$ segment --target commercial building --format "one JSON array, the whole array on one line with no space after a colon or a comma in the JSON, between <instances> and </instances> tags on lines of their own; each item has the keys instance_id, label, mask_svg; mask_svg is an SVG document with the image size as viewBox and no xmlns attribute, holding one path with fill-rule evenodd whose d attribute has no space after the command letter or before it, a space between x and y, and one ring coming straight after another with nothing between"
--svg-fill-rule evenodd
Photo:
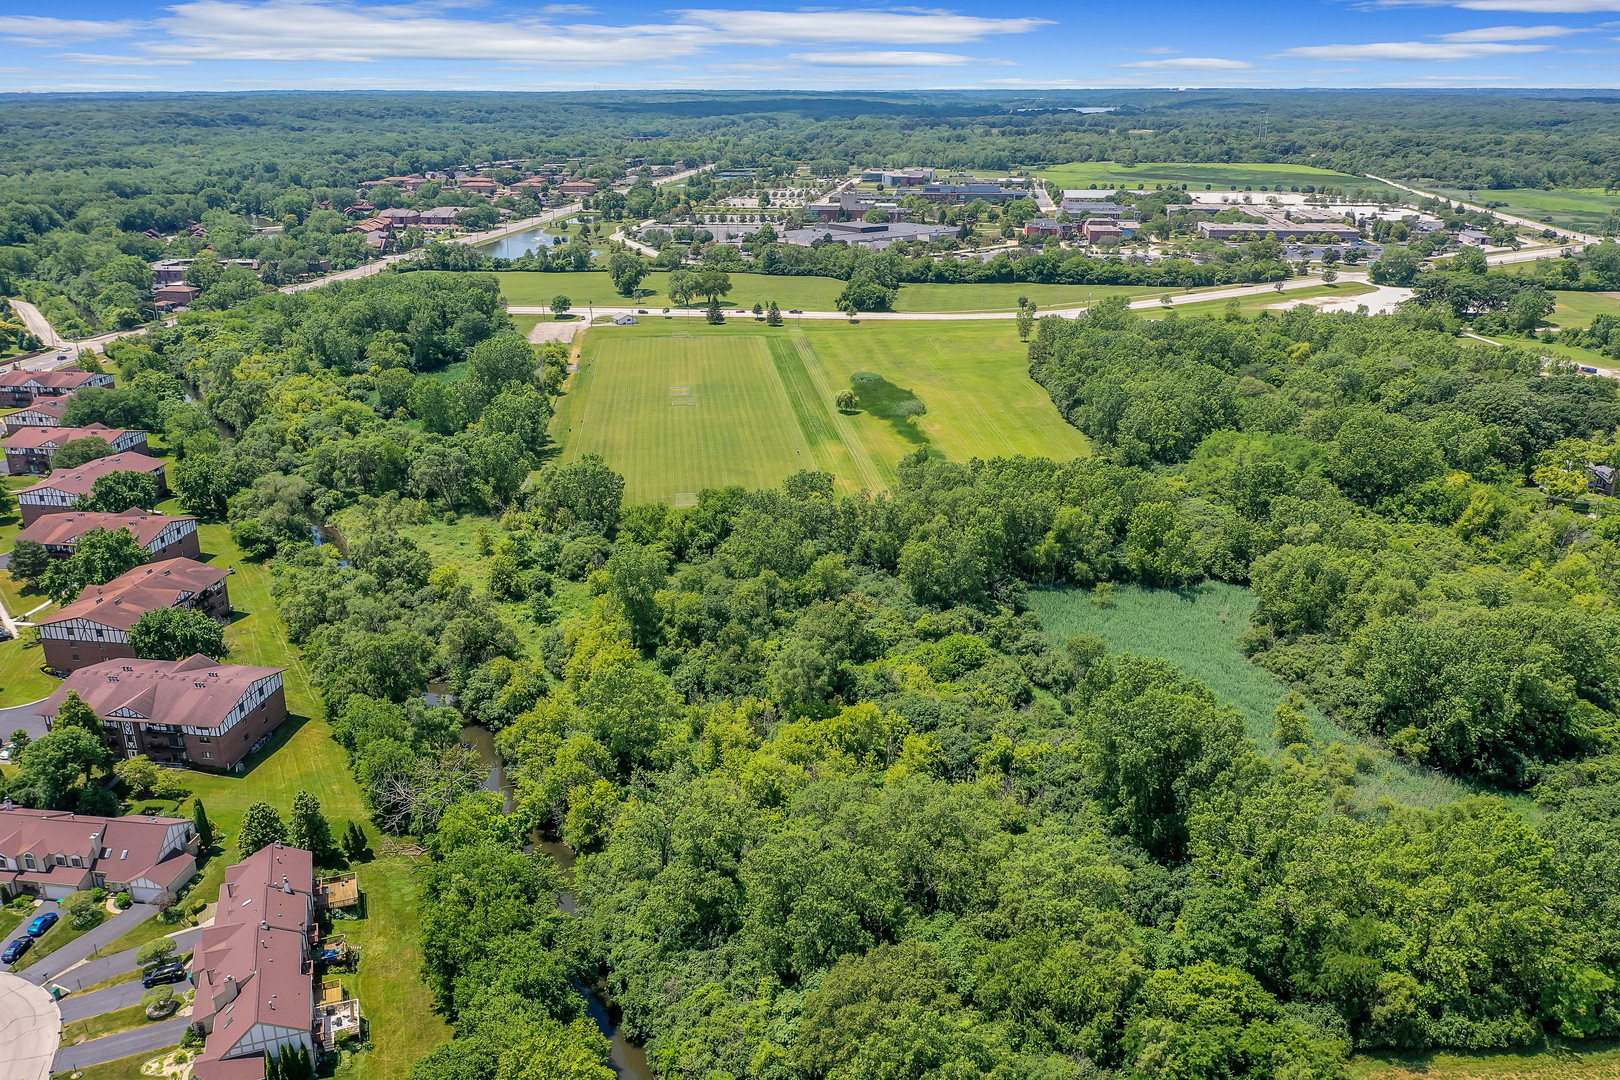
<instances>
[{"instance_id":1,"label":"commercial building","mask_svg":"<svg viewBox=\"0 0 1620 1080\"><path fill-rule=\"evenodd\" d=\"M70 692L75 692L101 717L109 744L123 758L145 755L155 761L213 770L237 769L242 761L268 738L287 717L282 675L285 669L222 664L199 654L182 661L127 659L99 663L74 671L38 709L50 727Z\"/></svg>"},{"instance_id":2,"label":"commercial building","mask_svg":"<svg viewBox=\"0 0 1620 1080\"><path fill-rule=\"evenodd\" d=\"M788 230L780 235L783 243L801 246L810 246L818 242L841 242L880 251L897 242L928 242L943 236L954 236L958 230L956 226L899 222L876 223L857 220L830 223L797 230Z\"/></svg>"},{"instance_id":3,"label":"commercial building","mask_svg":"<svg viewBox=\"0 0 1620 1080\"><path fill-rule=\"evenodd\" d=\"M313 946L317 934L312 853L277 843L266 847L227 869L213 924L205 928L194 956L192 978L196 988L193 1022L201 1024L207 1040L191 1071L198 1080L265 1080L268 1056L303 1050L316 1060Z\"/></svg>"},{"instance_id":4,"label":"commercial building","mask_svg":"<svg viewBox=\"0 0 1620 1080\"><path fill-rule=\"evenodd\" d=\"M88 438L99 438L106 442L112 453L148 454L147 433L141 430L109 428L98 423L82 427L54 427L32 426L24 428L4 440L4 469L8 475L42 475L50 471L57 451L68 442Z\"/></svg>"},{"instance_id":5,"label":"commercial building","mask_svg":"<svg viewBox=\"0 0 1620 1080\"><path fill-rule=\"evenodd\" d=\"M1066 214L1073 216L1108 217L1121 218L1127 209L1123 204L1096 200L1096 193L1082 190L1064 190L1059 208Z\"/></svg>"},{"instance_id":6,"label":"commercial building","mask_svg":"<svg viewBox=\"0 0 1620 1080\"><path fill-rule=\"evenodd\" d=\"M166 308L187 307L200 295L201 289L190 284L178 283L156 287L153 292L153 300L155 305Z\"/></svg>"},{"instance_id":7,"label":"commercial building","mask_svg":"<svg viewBox=\"0 0 1620 1080\"><path fill-rule=\"evenodd\" d=\"M136 902L151 903L166 893L175 894L197 873L195 828L189 819L148 816L106 817L15 807L8 798L0 810L0 895L26 894L60 901L75 892L101 887L111 892L128 891Z\"/></svg>"},{"instance_id":8,"label":"commercial building","mask_svg":"<svg viewBox=\"0 0 1620 1080\"><path fill-rule=\"evenodd\" d=\"M980 199L990 203L1001 203L1031 197L1031 192L1027 187L1007 186L1002 183L971 182L952 184L925 184L915 193L932 202L949 203L967 203Z\"/></svg>"},{"instance_id":9,"label":"commercial building","mask_svg":"<svg viewBox=\"0 0 1620 1080\"><path fill-rule=\"evenodd\" d=\"M1269 218L1261 223L1248 222L1220 223L1208 221L1197 222L1196 230L1201 237L1221 241L1230 241L1254 237L1274 239L1281 241L1296 240L1326 236L1331 237L1335 242L1352 243L1360 239L1360 230L1352 226L1313 222L1292 222L1279 219Z\"/></svg>"},{"instance_id":10,"label":"commercial building","mask_svg":"<svg viewBox=\"0 0 1620 1080\"><path fill-rule=\"evenodd\" d=\"M138 566L102 585L87 586L76 601L37 621L47 668L63 674L115 659L130 659L137 655L130 643L130 634L143 614L153 610L172 607L201 611L217 621L227 621L231 611L227 583L231 571L182 557Z\"/></svg>"},{"instance_id":11,"label":"commercial building","mask_svg":"<svg viewBox=\"0 0 1620 1080\"><path fill-rule=\"evenodd\" d=\"M92 493L95 481L105 475L118 472L139 472L156 477L160 497L167 493L164 461L141 454L133 453L98 458L75 469L55 470L42 482L17 493L24 526L31 525L45 515L68 512L83 498Z\"/></svg>"},{"instance_id":12,"label":"commercial building","mask_svg":"<svg viewBox=\"0 0 1620 1080\"><path fill-rule=\"evenodd\" d=\"M860 179L864 182L870 182L889 187L905 187L926 185L935 179L935 170L931 168L916 167L897 169L866 169L861 172Z\"/></svg>"},{"instance_id":13,"label":"commercial building","mask_svg":"<svg viewBox=\"0 0 1620 1080\"><path fill-rule=\"evenodd\" d=\"M16 369L0 373L0 408L20 408L32 405L39 398L51 398L65 396L86 387L112 388L115 379L112 374L87 372L76 368L66 368L53 371L25 371Z\"/></svg>"},{"instance_id":14,"label":"commercial building","mask_svg":"<svg viewBox=\"0 0 1620 1080\"><path fill-rule=\"evenodd\" d=\"M132 508L125 513L73 512L46 515L22 530L15 539L39 542L53 557L69 557L76 551L80 539L84 534L97 529L127 529L155 560L179 558L196 559L200 553L196 519L188 516L170 516Z\"/></svg>"}]
</instances>

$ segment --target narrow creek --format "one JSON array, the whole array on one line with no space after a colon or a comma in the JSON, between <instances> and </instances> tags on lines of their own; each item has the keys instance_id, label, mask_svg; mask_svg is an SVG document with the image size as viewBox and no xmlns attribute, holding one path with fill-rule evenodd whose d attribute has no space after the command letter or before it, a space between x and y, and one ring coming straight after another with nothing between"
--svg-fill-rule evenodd
<instances>
[{"instance_id":1,"label":"narrow creek","mask_svg":"<svg viewBox=\"0 0 1620 1080\"><path fill-rule=\"evenodd\" d=\"M620 1027L620 1012L598 987L579 986L587 1001L589 1014L604 1035L611 1041L610 1063L620 1080L652 1080L653 1076L644 1049L628 1041ZM485 790L504 793L510 810L514 792L495 747L493 732L481 726L469 725L461 731L461 741L475 750L482 761L490 767L490 775L485 784ZM572 882L576 853L562 842L536 837L535 849L550 857L562 872L565 882ZM574 914L576 910L575 898L566 890L558 895L559 908L565 913ZM428 699L437 704L446 688L430 683Z\"/></svg>"}]
</instances>

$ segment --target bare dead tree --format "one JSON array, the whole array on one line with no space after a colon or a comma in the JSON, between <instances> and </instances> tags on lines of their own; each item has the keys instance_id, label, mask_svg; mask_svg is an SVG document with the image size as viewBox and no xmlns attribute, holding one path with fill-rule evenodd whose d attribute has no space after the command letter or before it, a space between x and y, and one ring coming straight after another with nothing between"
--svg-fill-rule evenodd
<instances>
[{"instance_id":1,"label":"bare dead tree","mask_svg":"<svg viewBox=\"0 0 1620 1080\"><path fill-rule=\"evenodd\" d=\"M371 790L378 823L387 831L396 835L409 832L419 834L433 831L450 805L463 796L480 790L488 778L489 769L473 750L458 746L447 750L437 757L420 759L409 771L391 772L378 781Z\"/></svg>"}]
</instances>

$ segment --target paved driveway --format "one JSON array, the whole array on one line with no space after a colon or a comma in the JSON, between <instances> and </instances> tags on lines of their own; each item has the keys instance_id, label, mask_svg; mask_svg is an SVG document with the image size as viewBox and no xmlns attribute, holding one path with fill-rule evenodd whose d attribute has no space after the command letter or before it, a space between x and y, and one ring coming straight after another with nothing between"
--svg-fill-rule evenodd
<instances>
[{"instance_id":1,"label":"paved driveway","mask_svg":"<svg viewBox=\"0 0 1620 1080\"><path fill-rule=\"evenodd\" d=\"M58 1072L71 1071L141 1053L152 1053L178 1044L191 1021L191 1017L180 1017L171 1020L150 1024L76 1045L63 1047L55 1054L54 1069Z\"/></svg>"},{"instance_id":2,"label":"paved driveway","mask_svg":"<svg viewBox=\"0 0 1620 1080\"><path fill-rule=\"evenodd\" d=\"M68 1023L114 1011L138 1004L146 991L140 980L132 981L87 994L71 994L57 1002L63 1022ZM182 983L172 987L179 995L185 991L186 985Z\"/></svg>"},{"instance_id":3,"label":"paved driveway","mask_svg":"<svg viewBox=\"0 0 1620 1080\"><path fill-rule=\"evenodd\" d=\"M0 1080L48 1080L53 1068L53 1057L57 1050L61 1022L57 1006L49 993L17 976L0 971L0 1065Z\"/></svg>"},{"instance_id":4,"label":"paved driveway","mask_svg":"<svg viewBox=\"0 0 1620 1080\"><path fill-rule=\"evenodd\" d=\"M114 975L135 969L137 949L130 949L88 962L62 974L51 982L72 991L96 984ZM196 946L202 934L202 928L192 928L172 936L177 946L177 955L182 955Z\"/></svg>"},{"instance_id":5,"label":"paved driveway","mask_svg":"<svg viewBox=\"0 0 1620 1080\"><path fill-rule=\"evenodd\" d=\"M18 974L36 985L45 985L52 976L58 975L99 948L114 941L143 922L155 916L158 910L155 906L138 903L114 916L62 948L32 963ZM48 904L38 910L56 910L55 905Z\"/></svg>"}]
</instances>

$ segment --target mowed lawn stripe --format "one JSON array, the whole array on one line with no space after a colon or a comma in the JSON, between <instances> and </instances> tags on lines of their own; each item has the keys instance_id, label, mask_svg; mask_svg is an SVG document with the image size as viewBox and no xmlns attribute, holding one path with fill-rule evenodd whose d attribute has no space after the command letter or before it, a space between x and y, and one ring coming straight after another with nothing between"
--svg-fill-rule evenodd
<instances>
[{"instance_id":1,"label":"mowed lawn stripe","mask_svg":"<svg viewBox=\"0 0 1620 1080\"><path fill-rule=\"evenodd\" d=\"M821 393L806 366L797 342L776 335L765 342L806 441L806 448L813 459L813 467L836 476L847 476L858 471L848 448L835 425L833 398Z\"/></svg>"},{"instance_id":2,"label":"mowed lawn stripe","mask_svg":"<svg viewBox=\"0 0 1620 1080\"><path fill-rule=\"evenodd\" d=\"M829 407L826 415L842 445L853 470L850 476L859 482L851 485L860 489L875 491L885 488L893 479L892 466L887 466L875 458L856 430L852 418L833 407ZM795 336L792 343L800 367L811 382L821 402L835 402L837 393L846 387L835 388L831 385L821 360L810 341L802 336Z\"/></svg>"}]
</instances>

